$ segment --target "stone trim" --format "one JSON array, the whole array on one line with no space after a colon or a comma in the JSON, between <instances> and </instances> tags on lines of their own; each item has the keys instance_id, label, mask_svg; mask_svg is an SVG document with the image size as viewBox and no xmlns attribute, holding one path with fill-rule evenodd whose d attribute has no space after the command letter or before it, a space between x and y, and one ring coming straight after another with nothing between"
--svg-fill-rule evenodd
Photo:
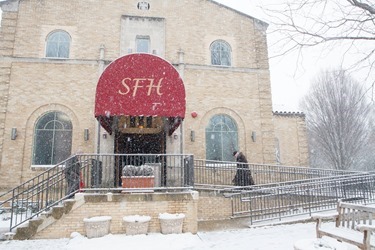
<instances>
[{"instance_id":1,"label":"stone trim","mask_svg":"<svg viewBox=\"0 0 375 250\"><path fill-rule=\"evenodd\" d=\"M302 112L289 112L283 111L285 112L279 111L275 111L274 110L273 115L277 116L281 116L296 117L296 116L298 117L305 118L305 114Z\"/></svg>"}]
</instances>

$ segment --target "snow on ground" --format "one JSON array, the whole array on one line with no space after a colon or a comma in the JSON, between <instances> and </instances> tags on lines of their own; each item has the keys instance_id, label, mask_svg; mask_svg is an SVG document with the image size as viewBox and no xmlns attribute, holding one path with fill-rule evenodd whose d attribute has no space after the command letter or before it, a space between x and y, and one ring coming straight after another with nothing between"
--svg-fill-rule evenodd
<instances>
[{"instance_id":1,"label":"snow on ground","mask_svg":"<svg viewBox=\"0 0 375 250\"><path fill-rule=\"evenodd\" d=\"M150 249L155 250L237 250L292 250L295 242L302 239L315 239L315 223L301 223L300 224L269 226L244 229L215 231L211 232L200 232L196 235L189 233L164 235L159 233L151 233L147 235L140 235L128 236L124 234L118 235L114 235L110 234L104 237L89 239L77 233L72 233L71 239L44 240L8 241L0 241L0 249L5 250L20 250L24 249L31 250L84 250L121 249L142 250ZM323 239L330 244L338 245L344 249L351 250L356 250L357 248L347 244L339 243L333 239L324 237ZM328 248L315 248L322 250L328 250Z\"/></svg>"}]
</instances>

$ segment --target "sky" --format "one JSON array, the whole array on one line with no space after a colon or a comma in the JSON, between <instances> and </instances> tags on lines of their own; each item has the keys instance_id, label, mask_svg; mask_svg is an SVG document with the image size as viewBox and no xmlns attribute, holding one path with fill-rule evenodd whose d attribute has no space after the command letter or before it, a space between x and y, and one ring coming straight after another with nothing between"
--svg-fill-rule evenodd
<instances>
[{"instance_id":1,"label":"sky","mask_svg":"<svg viewBox=\"0 0 375 250\"><path fill-rule=\"evenodd\" d=\"M270 66L273 107L274 111L288 111L292 112L299 111L298 105L299 101L306 92L309 84L310 78L313 73L311 70L301 70L301 67L296 67L297 60L295 55L291 55L280 58L270 60ZM279 1L277 0L215 0L215 1L261 20L267 22L267 18L260 6L266 6ZM272 42L270 41L271 37L268 34L269 56L271 57L276 53L270 45ZM305 61L306 66L312 62Z\"/></svg>"},{"instance_id":2,"label":"sky","mask_svg":"<svg viewBox=\"0 0 375 250\"><path fill-rule=\"evenodd\" d=\"M303 50L302 57L298 57L297 52L284 56L275 57L280 51L280 47L273 47L274 42L278 39L277 33L268 34L268 46L270 61L270 68L273 108L274 111L288 111L293 112L302 110L298 106L299 103L307 93L312 80L323 70L338 68L344 60L346 65L350 64L357 55L352 54L343 58L343 47L332 47L328 49L321 46L313 47ZM270 25L268 30L272 29L272 25L262 8L270 7L274 8L282 2L281 0L215 0L215 1L237 10L266 22ZM354 76L357 81L366 82L360 76L367 75L362 72L354 72Z\"/></svg>"}]
</instances>

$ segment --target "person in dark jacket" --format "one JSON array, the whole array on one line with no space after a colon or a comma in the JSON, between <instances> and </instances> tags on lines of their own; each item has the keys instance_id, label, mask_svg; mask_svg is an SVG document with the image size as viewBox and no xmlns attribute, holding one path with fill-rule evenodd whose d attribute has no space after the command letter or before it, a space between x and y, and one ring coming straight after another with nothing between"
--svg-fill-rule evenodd
<instances>
[{"instance_id":1,"label":"person in dark jacket","mask_svg":"<svg viewBox=\"0 0 375 250\"><path fill-rule=\"evenodd\" d=\"M81 165L79 160L77 156L74 156L66 161L66 165L64 171L65 177L67 184L67 188L66 195L69 195L69 199L73 197L76 191L80 189L80 173Z\"/></svg>"},{"instance_id":2,"label":"person in dark jacket","mask_svg":"<svg viewBox=\"0 0 375 250\"><path fill-rule=\"evenodd\" d=\"M244 154L241 152L234 151L233 154L237 163L237 169L236 174L233 180L234 185L239 186L248 186L253 185L255 184L253 178L252 178L250 170L248 166L248 162Z\"/></svg>"}]
</instances>

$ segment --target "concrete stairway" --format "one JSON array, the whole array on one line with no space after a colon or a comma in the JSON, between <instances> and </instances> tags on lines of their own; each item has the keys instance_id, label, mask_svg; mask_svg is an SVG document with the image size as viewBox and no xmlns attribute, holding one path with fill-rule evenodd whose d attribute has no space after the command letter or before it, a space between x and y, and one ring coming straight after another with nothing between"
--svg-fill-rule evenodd
<instances>
[{"instance_id":1,"label":"concrete stairway","mask_svg":"<svg viewBox=\"0 0 375 250\"><path fill-rule=\"evenodd\" d=\"M59 205L55 206L47 212L42 213L39 217L34 218L30 220L26 223L18 227L17 228L15 233L8 233L8 239L21 240L31 239L38 232L46 228L53 223L58 220L62 218L64 214L68 214L73 208L73 206L77 201L73 199L69 199L64 201Z\"/></svg>"}]
</instances>

